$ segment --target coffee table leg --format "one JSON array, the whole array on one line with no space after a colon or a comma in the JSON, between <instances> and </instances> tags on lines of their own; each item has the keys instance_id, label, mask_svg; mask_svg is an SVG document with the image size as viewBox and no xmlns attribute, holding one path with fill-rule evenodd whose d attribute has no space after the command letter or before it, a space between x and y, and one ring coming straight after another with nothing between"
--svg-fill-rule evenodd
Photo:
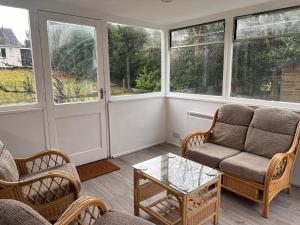
<instances>
[{"instance_id":1,"label":"coffee table leg","mask_svg":"<svg viewBox=\"0 0 300 225\"><path fill-rule=\"evenodd\" d=\"M134 215L137 216L139 215L139 209L138 205L139 201L138 196L138 184L139 180L138 179L138 175L136 169L134 169Z\"/></svg>"},{"instance_id":2,"label":"coffee table leg","mask_svg":"<svg viewBox=\"0 0 300 225\"><path fill-rule=\"evenodd\" d=\"M182 221L182 225L187 225L187 197L185 194L182 199L181 213Z\"/></svg>"},{"instance_id":3,"label":"coffee table leg","mask_svg":"<svg viewBox=\"0 0 300 225\"><path fill-rule=\"evenodd\" d=\"M220 224L219 223L219 219L220 209L220 205L221 189L221 178L219 178L217 184L218 188L217 195L217 202L216 215L214 217L214 225Z\"/></svg>"}]
</instances>

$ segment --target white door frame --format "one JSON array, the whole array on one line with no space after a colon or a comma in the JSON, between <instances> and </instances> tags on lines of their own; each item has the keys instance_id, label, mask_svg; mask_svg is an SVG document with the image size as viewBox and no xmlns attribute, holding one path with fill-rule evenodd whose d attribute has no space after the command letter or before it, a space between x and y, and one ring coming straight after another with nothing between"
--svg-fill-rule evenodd
<instances>
[{"instance_id":1,"label":"white door frame","mask_svg":"<svg viewBox=\"0 0 300 225\"><path fill-rule=\"evenodd\" d=\"M51 12L43 11L39 11L39 29L42 54L45 93L46 99L45 110L47 110L47 123L49 138L49 143L51 148L59 148L56 123L56 119L58 119L73 116L79 116L95 114L98 112L100 113L100 124L101 132L100 141L102 149L106 151L105 158L109 157L108 140L108 122L105 88L105 64L104 55L105 47L103 37L105 36L102 34L105 23L100 20ZM50 57L48 43L47 20L51 20L66 23L90 26L95 27L96 37L96 52L98 64L97 71L98 79L97 85L99 96L99 101L94 102L76 103L68 103L59 105L55 105L54 103L52 87L52 79L50 67ZM100 98L100 88L104 91L103 99ZM89 161L101 159L96 156L90 159ZM82 164L80 159L77 164Z\"/></svg>"}]
</instances>

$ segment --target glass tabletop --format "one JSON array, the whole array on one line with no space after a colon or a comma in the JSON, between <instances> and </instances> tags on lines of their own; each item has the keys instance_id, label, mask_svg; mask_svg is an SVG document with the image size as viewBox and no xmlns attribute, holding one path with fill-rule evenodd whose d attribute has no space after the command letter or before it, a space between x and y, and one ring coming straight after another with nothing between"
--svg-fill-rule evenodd
<instances>
[{"instance_id":1,"label":"glass tabletop","mask_svg":"<svg viewBox=\"0 0 300 225\"><path fill-rule=\"evenodd\" d=\"M135 165L133 167L141 172L178 191L184 194L187 194L200 187L206 184L220 176L222 176L222 173L212 168L208 167L171 153L166 154L146 161Z\"/></svg>"}]
</instances>

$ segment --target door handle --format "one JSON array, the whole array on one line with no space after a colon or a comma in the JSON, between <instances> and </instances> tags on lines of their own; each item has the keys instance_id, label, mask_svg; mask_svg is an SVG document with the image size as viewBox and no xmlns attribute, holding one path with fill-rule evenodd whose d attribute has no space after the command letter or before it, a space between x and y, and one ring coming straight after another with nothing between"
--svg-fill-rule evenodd
<instances>
[{"instance_id":1,"label":"door handle","mask_svg":"<svg viewBox=\"0 0 300 225\"><path fill-rule=\"evenodd\" d=\"M100 90L100 98L103 99L104 97L104 91L102 87Z\"/></svg>"}]
</instances>

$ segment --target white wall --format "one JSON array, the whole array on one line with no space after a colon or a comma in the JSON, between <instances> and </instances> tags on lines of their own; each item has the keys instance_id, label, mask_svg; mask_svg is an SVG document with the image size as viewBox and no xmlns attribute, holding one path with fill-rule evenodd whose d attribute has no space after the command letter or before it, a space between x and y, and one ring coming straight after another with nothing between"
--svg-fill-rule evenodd
<instances>
[{"instance_id":1,"label":"white wall","mask_svg":"<svg viewBox=\"0 0 300 225\"><path fill-rule=\"evenodd\" d=\"M46 145L44 123L44 115L42 110L36 110L32 111L24 111L5 113L0 113L0 140L4 142L7 147L11 152L13 156L17 157L21 157L28 156L38 151L46 149Z\"/></svg>"},{"instance_id":2,"label":"white wall","mask_svg":"<svg viewBox=\"0 0 300 225\"><path fill-rule=\"evenodd\" d=\"M165 142L165 118L166 114L165 105L165 97L159 97L157 98L153 98L138 100L134 100L114 102L109 102L110 139L112 156L118 156L154 145Z\"/></svg>"}]
</instances>

